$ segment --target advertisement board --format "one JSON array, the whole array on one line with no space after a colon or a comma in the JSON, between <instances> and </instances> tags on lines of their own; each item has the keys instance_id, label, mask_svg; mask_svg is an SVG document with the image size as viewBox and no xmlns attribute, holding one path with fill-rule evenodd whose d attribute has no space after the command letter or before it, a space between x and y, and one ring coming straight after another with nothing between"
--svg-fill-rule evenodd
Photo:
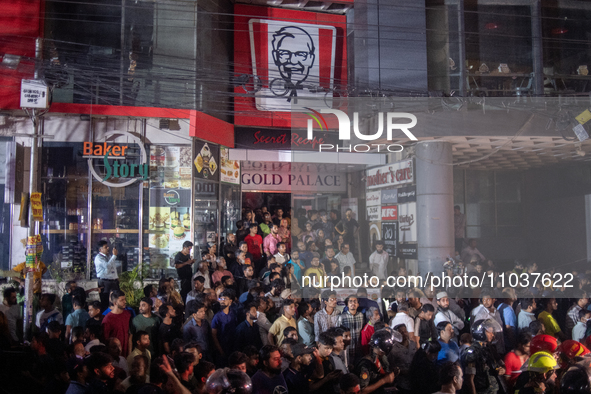
<instances>
[{"instance_id":1,"label":"advertisement board","mask_svg":"<svg viewBox=\"0 0 591 394\"><path fill-rule=\"evenodd\" d=\"M398 222L382 222L382 240L384 243L384 249L392 256L397 256L398 227Z\"/></svg>"},{"instance_id":2,"label":"advertisement board","mask_svg":"<svg viewBox=\"0 0 591 394\"><path fill-rule=\"evenodd\" d=\"M417 226L416 205L418 204L414 203L400 204L398 207L399 235L399 243L417 242Z\"/></svg>"},{"instance_id":3,"label":"advertisement board","mask_svg":"<svg viewBox=\"0 0 591 394\"><path fill-rule=\"evenodd\" d=\"M375 191L371 192L367 192L366 195L366 206L379 206L382 204L381 193L380 191Z\"/></svg>"},{"instance_id":4,"label":"advertisement board","mask_svg":"<svg viewBox=\"0 0 591 394\"><path fill-rule=\"evenodd\" d=\"M366 183L368 189L373 189L382 188L390 186L397 186L414 182L413 160L405 160L384 166L367 170L366 173Z\"/></svg>"},{"instance_id":5,"label":"advertisement board","mask_svg":"<svg viewBox=\"0 0 591 394\"><path fill-rule=\"evenodd\" d=\"M223 182L233 184L240 184L240 161L236 160L229 160L228 156L229 154L229 149L225 147L220 147L220 181Z\"/></svg>"},{"instance_id":6,"label":"advertisement board","mask_svg":"<svg viewBox=\"0 0 591 394\"><path fill-rule=\"evenodd\" d=\"M380 207L378 206L369 206L371 207L367 207L367 220L371 222L380 220Z\"/></svg>"}]
</instances>

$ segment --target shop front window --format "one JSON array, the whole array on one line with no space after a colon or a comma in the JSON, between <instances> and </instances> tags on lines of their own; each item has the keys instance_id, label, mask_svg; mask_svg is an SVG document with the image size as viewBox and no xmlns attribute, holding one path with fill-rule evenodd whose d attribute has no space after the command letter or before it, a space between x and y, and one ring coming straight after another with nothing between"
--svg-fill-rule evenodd
<instances>
[{"instance_id":1,"label":"shop front window","mask_svg":"<svg viewBox=\"0 0 591 394\"><path fill-rule=\"evenodd\" d=\"M43 262L48 268L51 278L58 279L84 278L86 270L89 217L88 206L88 167L87 160L83 158L83 143L71 143L43 142L41 174L42 186L42 198L44 210L44 221L42 222L41 233L44 244Z\"/></svg>"},{"instance_id":2,"label":"shop front window","mask_svg":"<svg viewBox=\"0 0 591 394\"><path fill-rule=\"evenodd\" d=\"M241 195L239 186L223 184L221 186L223 199L222 204L222 212L221 235L222 239L227 239L228 234L236 233L236 222L241 219Z\"/></svg>"},{"instance_id":3,"label":"shop front window","mask_svg":"<svg viewBox=\"0 0 591 394\"><path fill-rule=\"evenodd\" d=\"M195 180L194 192L195 200L195 210L194 225L195 223L194 241L196 253L196 258L200 258L201 254L207 252L208 248L208 243L217 243L218 237L218 220L219 216L218 199L219 187L218 183L201 180Z\"/></svg>"},{"instance_id":4,"label":"shop front window","mask_svg":"<svg viewBox=\"0 0 591 394\"><path fill-rule=\"evenodd\" d=\"M174 267L174 256L181 251L183 242L191 240L192 225L191 214L191 188L192 154L190 145L175 146L161 145L151 145L150 150L150 174L148 206L143 212L148 212L147 219L144 223L144 244L148 248L143 260L145 268L144 275L149 278L159 278L163 276L177 276Z\"/></svg>"},{"instance_id":5,"label":"shop front window","mask_svg":"<svg viewBox=\"0 0 591 394\"><path fill-rule=\"evenodd\" d=\"M138 266L139 258L139 183L120 188L108 187L94 180L92 198L92 232L91 245L93 249L93 258L96 254L98 242L102 240L108 241L112 251L115 247L118 252L117 266L119 272L129 271ZM93 269L90 276L95 275L97 271Z\"/></svg>"},{"instance_id":6,"label":"shop front window","mask_svg":"<svg viewBox=\"0 0 591 394\"><path fill-rule=\"evenodd\" d=\"M8 270L10 265L9 256L10 246L10 204L5 199L5 195L9 195L10 185L11 181L14 188L14 180L9 179L7 180L5 176L5 171L0 171L0 269L4 270ZM0 166L5 167L7 164L7 147L11 145L8 139L2 139L0 136ZM7 182L9 184L8 189L6 186Z\"/></svg>"}]
</instances>

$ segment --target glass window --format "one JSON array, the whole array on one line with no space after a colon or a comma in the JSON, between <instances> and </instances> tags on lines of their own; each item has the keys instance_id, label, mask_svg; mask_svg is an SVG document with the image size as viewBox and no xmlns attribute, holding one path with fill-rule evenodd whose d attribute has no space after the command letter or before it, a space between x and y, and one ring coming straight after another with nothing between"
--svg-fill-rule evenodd
<instances>
[{"instance_id":1,"label":"glass window","mask_svg":"<svg viewBox=\"0 0 591 394\"><path fill-rule=\"evenodd\" d=\"M181 251L183 242L191 240L192 225L191 214L191 178L192 154L190 145L175 146L163 145L150 145L150 175L149 188L144 191L149 194L148 201L143 213L147 212L147 219L144 223L144 244L149 252L144 254L145 276L152 278L159 278L163 275L170 276L177 276L174 267L174 256Z\"/></svg>"},{"instance_id":2,"label":"glass window","mask_svg":"<svg viewBox=\"0 0 591 394\"><path fill-rule=\"evenodd\" d=\"M196 253L200 254L207 251L207 243L217 243L218 223L219 212L218 203L218 183L197 179L195 179L194 192L195 199L194 236Z\"/></svg>"},{"instance_id":3,"label":"glass window","mask_svg":"<svg viewBox=\"0 0 591 394\"><path fill-rule=\"evenodd\" d=\"M468 226L477 225L495 225L494 206L494 172L470 171L466 171L467 202L466 207L466 220Z\"/></svg>"},{"instance_id":4,"label":"glass window","mask_svg":"<svg viewBox=\"0 0 591 394\"><path fill-rule=\"evenodd\" d=\"M47 267L50 275L55 279L83 279L86 271L87 251L87 232L89 224L88 205L88 168L87 159L83 158L83 143L73 143L43 142L41 166L42 194L44 216L41 231L44 242L44 252L41 259Z\"/></svg>"},{"instance_id":5,"label":"glass window","mask_svg":"<svg viewBox=\"0 0 591 394\"><path fill-rule=\"evenodd\" d=\"M496 172L496 190L497 212L497 225L502 226L510 225L517 226L521 223L521 173L503 172Z\"/></svg>"},{"instance_id":6,"label":"glass window","mask_svg":"<svg viewBox=\"0 0 591 394\"><path fill-rule=\"evenodd\" d=\"M94 179L92 198L92 231L91 246L93 250L93 259L98 251L96 246L100 240L108 241L111 249L117 248L119 254L117 260L118 272L129 271L135 268L139 262L139 200L140 186L139 182L123 187L109 187L99 182ZM96 275L94 268L90 275Z\"/></svg>"},{"instance_id":7,"label":"glass window","mask_svg":"<svg viewBox=\"0 0 591 394\"><path fill-rule=\"evenodd\" d=\"M470 238L505 237L512 237L521 235L522 211L521 202L522 172L509 172L454 170L454 205L462 205L465 199L467 228L466 236Z\"/></svg>"},{"instance_id":8,"label":"glass window","mask_svg":"<svg viewBox=\"0 0 591 394\"><path fill-rule=\"evenodd\" d=\"M4 171L0 171L0 269L4 270L8 270L10 265L9 257L10 255L10 230L11 232L10 223L10 204L5 204L5 188L6 180ZM0 164L3 169L7 165L6 149L8 140L0 139Z\"/></svg>"},{"instance_id":9,"label":"glass window","mask_svg":"<svg viewBox=\"0 0 591 394\"><path fill-rule=\"evenodd\" d=\"M591 11L585 2L577 2L570 4L559 2L544 2L542 9L542 39L545 77L544 86L546 94L561 92L568 94L584 92L589 92L589 68L591 64L591 56L588 45L591 34L591 26L588 22L591 18Z\"/></svg>"},{"instance_id":10,"label":"glass window","mask_svg":"<svg viewBox=\"0 0 591 394\"><path fill-rule=\"evenodd\" d=\"M236 222L240 220L241 206L241 198L240 187L237 185L221 184L223 200L222 221L221 236L226 240L228 234L236 232Z\"/></svg>"}]
</instances>

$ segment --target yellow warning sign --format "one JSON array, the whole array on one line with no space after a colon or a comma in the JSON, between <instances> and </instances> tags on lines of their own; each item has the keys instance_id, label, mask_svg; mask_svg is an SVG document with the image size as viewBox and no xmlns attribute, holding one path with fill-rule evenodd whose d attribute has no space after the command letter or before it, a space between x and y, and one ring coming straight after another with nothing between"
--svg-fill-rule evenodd
<instances>
[{"instance_id":1,"label":"yellow warning sign","mask_svg":"<svg viewBox=\"0 0 591 394\"><path fill-rule=\"evenodd\" d=\"M591 120L591 111L587 110L585 110L575 118L580 124L584 124L590 120Z\"/></svg>"}]
</instances>

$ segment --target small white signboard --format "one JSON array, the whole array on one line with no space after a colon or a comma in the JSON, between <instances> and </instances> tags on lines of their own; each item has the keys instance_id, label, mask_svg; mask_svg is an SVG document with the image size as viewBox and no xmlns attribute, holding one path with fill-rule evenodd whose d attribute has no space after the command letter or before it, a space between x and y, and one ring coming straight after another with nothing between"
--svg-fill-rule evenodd
<instances>
[{"instance_id":1,"label":"small white signboard","mask_svg":"<svg viewBox=\"0 0 591 394\"><path fill-rule=\"evenodd\" d=\"M21 91L20 104L21 108L39 108L44 109L48 108L48 88L46 84L42 81L34 80L29 80L23 79L21 82Z\"/></svg>"}]
</instances>

